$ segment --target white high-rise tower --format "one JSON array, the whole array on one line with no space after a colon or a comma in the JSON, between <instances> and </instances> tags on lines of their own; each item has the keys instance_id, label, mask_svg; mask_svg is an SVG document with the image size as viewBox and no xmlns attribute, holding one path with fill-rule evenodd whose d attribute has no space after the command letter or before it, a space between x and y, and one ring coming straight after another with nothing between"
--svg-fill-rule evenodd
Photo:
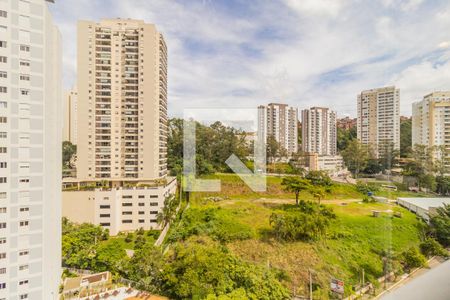
<instances>
[{"instance_id":1,"label":"white high-rise tower","mask_svg":"<svg viewBox=\"0 0 450 300\"><path fill-rule=\"evenodd\" d=\"M52 20L48 7L50 0L0 0L0 299L57 299L61 272L61 136L62 132L61 107L62 102L60 82L61 76L60 68L61 64L60 35Z\"/></svg>"}]
</instances>

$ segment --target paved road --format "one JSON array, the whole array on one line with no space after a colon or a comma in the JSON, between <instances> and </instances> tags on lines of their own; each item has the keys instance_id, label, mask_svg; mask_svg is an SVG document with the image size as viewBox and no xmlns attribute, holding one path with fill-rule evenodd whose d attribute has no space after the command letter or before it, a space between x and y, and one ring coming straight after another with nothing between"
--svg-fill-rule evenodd
<instances>
[{"instance_id":1,"label":"paved road","mask_svg":"<svg viewBox=\"0 0 450 300\"><path fill-rule=\"evenodd\" d=\"M401 300L405 299L412 300L421 300L425 299L432 300L450 300L450 260L447 261L419 276L397 289L381 297L380 300Z\"/></svg>"}]
</instances>

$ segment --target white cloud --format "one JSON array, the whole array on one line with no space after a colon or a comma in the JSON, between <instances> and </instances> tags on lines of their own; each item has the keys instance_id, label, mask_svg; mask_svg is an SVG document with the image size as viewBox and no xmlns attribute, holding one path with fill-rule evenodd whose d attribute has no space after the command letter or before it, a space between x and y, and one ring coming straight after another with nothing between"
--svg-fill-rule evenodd
<instances>
[{"instance_id":1,"label":"white cloud","mask_svg":"<svg viewBox=\"0 0 450 300\"><path fill-rule=\"evenodd\" d=\"M402 90L402 112L406 113L410 111L408 100L421 98L427 89L445 88L444 74L448 76L447 69L449 58L441 53L450 46L450 5L444 0L437 1L431 6L416 0L386 0L368 2L356 0L291 0L263 1L243 7L233 7L226 11L223 6L232 5L226 0L203 1L121 0L93 1L83 0L75 5L66 1L60 1L53 5L53 10L64 39L64 63L67 88L74 83L76 64L76 19L100 20L105 17L113 18L118 17L142 19L157 26L165 35L169 50L169 111L171 115L181 116L183 107L252 107L273 101L287 102L300 108L316 105L327 105L337 110L340 115L354 114L356 107L356 94L362 90L394 83ZM421 79L420 89L413 81ZM427 78L421 78L417 73L427 74ZM435 64L437 60L441 62L439 66Z\"/></svg>"},{"instance_id":2,"label":"white cloud","mask_svg":"<svg viewBox=\"0 0 450 300\"><path fill-rule=\"evenodd\" d=\"M400 73L394 76L391 80L391 83L401 87L401 96L403 109L409 112L411 111L411 103L422 99L422 97L434 91L450 91L450 51L440 56L444 63L435 63L429 60L425 60L408 67Z\"/></svg>"}]
</instances>

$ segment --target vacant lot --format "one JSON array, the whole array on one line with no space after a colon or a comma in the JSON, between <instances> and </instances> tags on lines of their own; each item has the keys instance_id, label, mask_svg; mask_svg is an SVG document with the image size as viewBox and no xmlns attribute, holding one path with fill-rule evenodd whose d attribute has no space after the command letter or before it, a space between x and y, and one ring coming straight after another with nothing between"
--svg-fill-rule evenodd
<instances>
[{"instance_id":1,"label":"vacant lot","mask_svg":"<svg viewBox=\"0 0 450 300\"><path fill-rule=\"evenodd\" d=\"M322 202L333 209L337 217L333 222L325 239L307 242L280 242L274 238L269 220L271 214L287 203L294 204L293 194L285 192L281 185L281 177L268 177L268 191L264 193L254 193L235 175L221 175L208 177L222 180L222 189L221 193L194 193L191 198L191 207L183 218L182 232L177 232L177 237L206 234L220 241L233 253L247 261L281 270L285 273L284 283L293 291L300 295L307 295L308 269L313 269L314 288L316 297L328 298L329 293L328 289L330 277L342 279L346 284L346 291L350 292L351 287L359 284L363 268L366 281L373 281L383 275L383 258L390 253L390 264L394 267L400 267L399 253L411 246L417 246L420 242L419 238L418 221L415 215L395 205L375 203L361 203L363 196L353 185L335 184ZM309 192L302 192L299 199L316 201ZM401 218L393 217L394 212L401 212ZM373 217L373 211L379 211L379 217Z\"/></svg>"}]
</instances>

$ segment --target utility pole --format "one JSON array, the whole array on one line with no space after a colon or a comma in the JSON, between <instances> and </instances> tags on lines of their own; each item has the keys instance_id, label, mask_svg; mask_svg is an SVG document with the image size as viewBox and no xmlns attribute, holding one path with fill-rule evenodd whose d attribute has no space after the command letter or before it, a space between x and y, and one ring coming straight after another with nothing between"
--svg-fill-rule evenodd
<instances>
[{"instance_id":1,"label":"utility pole","mask_svg":"<svg viewBox=\"0 0 450 300\"><path fill-rule=\"evenodd\" d=\"M362 287L366 286L365 285L365 272L363 267L362 269Z\"/></svg>"}]
</instances>

